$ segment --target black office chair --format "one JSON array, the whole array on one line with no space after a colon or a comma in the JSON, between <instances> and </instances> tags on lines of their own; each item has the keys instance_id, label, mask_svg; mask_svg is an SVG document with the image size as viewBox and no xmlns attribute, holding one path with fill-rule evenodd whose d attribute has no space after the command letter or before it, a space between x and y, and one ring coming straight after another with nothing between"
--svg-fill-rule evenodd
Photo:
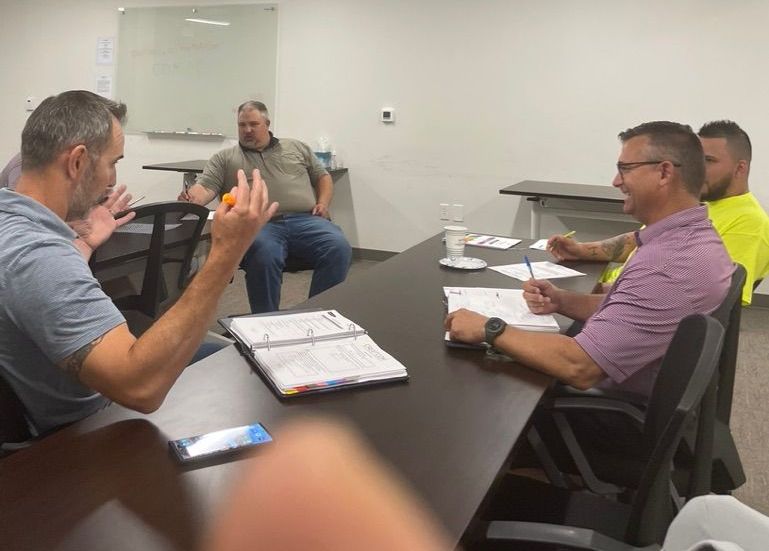
<instances>
[{"instance_id":1,"label":"black office chair","mask_svg":"<svg viewBox=\"0 0 769 551\"><path fill-rule=\"evenodd\" d=\"M727 493L745 483L745 474L729 426L737 356L741 310L741 296L746 274L743 267L737 263L726 297L713 315L725 329L724 343L719 359L717 393L707 396L697 423L687 427L684 441L675 459L676 470L674 479L681 506L685 500L708 492ZM609 408L623 407L634 414L639 423L643 422L646 407L643 398L631 393L593 389L581 391L565 385L556 385L549 394L550 408L571 407L582 399L589 399L593 407L598 407L602 399ZM623 492L623 488L637 479L638 462L629 457L624 465L617 462L605 463L593 458L595 477L588 473L583 478L584 484L594 492L610 494ZM534 429L527 436L550 480L564 487L568 487L568 479L557 467L548 449ZM556 421L567 446L576 438L565 433L564 421ZM701 463L704 447L713 456L711 467Z\"/></svg>"},{"instance_id":2,"label":"black office chair","mask_svg":"<svg viewBox=\"0 0 769 551\"><path fill-rule=\"evenodd\" d=\"M136 216L129 224L144 226L149 233L130 233L131 247L142 252L130 262L140 262L143 274L138 290L126 284L120 291L108 292L116 305L126 317L129 327L136 336L142 333L180 296L192 277L191 268L194 255L209 212L205 207L190 202L162 202L140 206L134 209ZM125 238L126 233L121 233L118 238Z\"/></svg>"},{"instance_id":3,"label":"black office chair","mask_svg":"<svg viewBox=\"0 0 769 551\"><path fill-rule=\"evenodd\" d=\"M284 267L282 271L290 273L296 273L302 271L310 270L315 269L310 263L297 258L289 256L286 260Z\"/></svg>"},{"instance_id":4,"label":"black office chair","mask_svg":"<svg viewBox=\"0 0 769 551\"><path fill-rule=\"evenodd\" d=\"M715 392L715 373L724 333L720 323L708 316L694 315L685 318L680 324L663 360L644 419L639 461L643 462L643 468L626 503L589 492L568 490L520 476L510 475L502 480L483 516L480 545L484 549L510 548L514 542L527 542L525 546L511 548L531 549L534 543L582 549L620 550L627 551L639 547L650 550L659 548L675 510L670 495L672 460L681 440L686 423L695 413L707 391ZM573 407L587 409L589 399L581 399ZM629 414L622 406L612 410L620 414ZM609 410L607 403L600 403L601 410ZM710 457L704 457L704 464L710 464Z\"/></svg>"},{"instance_id":5,"label":"black office chair","mask_svg":"<svg viewBox=\"0 0 769 551\"><path fill-rule=\"evenodd\" d=\"M28 441L32 438L25 415L25 409L23 405L12 388L7 382L3 376L0 376L0 457L7 455L19 448L25 446Z\"/></svg>"},{"instance_id":6,"label":"black office chair","mask_svg":"<svg viewBox=\"0 0 769 551\"><path fill-rule=\"evenodd\" d=\"M713 431L713 460L710 484L710 491L720 494L728 493L745 483L746 478L735 442L730 429L730 422L737 363L742 307L741 299L746 277L745 267L737 263L729 291L722 303L712 315L725 329L724 344L720 355L718 369L718 384ZM693 439L693 435L689 433L681 450L676 459L678 473L677 480L682 480L681 474L689 470L699 449ZM701 419L700 425L705 421Z\"/></svg>"}]
</instances>

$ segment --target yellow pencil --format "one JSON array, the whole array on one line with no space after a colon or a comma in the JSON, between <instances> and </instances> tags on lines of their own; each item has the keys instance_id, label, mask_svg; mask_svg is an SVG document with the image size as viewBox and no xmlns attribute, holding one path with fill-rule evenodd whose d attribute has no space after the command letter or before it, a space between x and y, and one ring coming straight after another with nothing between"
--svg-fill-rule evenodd
<instances>
[{"instance_id":1,"label":"yellow pencil","mask_svg":"<svg viewBox=\"0 0 769 551\"><path fill-rule=\"evenodd\" d=\"M564 238L569 238L575 235L576 234L576 230L572 230L563 235Z\"/></svg>"}]
</instances>

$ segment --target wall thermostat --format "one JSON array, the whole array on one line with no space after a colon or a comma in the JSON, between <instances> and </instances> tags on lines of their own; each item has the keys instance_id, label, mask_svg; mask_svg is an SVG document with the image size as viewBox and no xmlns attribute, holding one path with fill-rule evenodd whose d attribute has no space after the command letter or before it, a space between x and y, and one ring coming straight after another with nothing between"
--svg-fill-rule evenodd
<instances>
[{"instance_id":1,"label":"wall thermostat","mask_svg":"<svg viewBox=\"0 0 769 551\"><path fill-rule=\"evenodd\" d=\"M381 121L387 123L391 123L395 121L395 113L393 108L389 107L386 107L381 109Z\"/></svg>"}]
</instances>

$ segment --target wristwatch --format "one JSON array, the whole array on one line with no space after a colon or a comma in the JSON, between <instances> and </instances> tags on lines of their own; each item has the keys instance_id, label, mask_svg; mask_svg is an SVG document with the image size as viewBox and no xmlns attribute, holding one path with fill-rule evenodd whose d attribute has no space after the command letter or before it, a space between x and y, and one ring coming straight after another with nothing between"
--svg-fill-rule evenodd
<instances>
[{"instance_id":1,"label":"wristwatch","mask_svg":"<svg viewBox=\"0 0 769 551\"><path fill-rule=\"evenodd\" d=\"M505 321L497 317L490 317L485 324L485 342L488 344L493 346L494 341L499 335L503 333L507 325Z\"/></svg>"}]
</instances>

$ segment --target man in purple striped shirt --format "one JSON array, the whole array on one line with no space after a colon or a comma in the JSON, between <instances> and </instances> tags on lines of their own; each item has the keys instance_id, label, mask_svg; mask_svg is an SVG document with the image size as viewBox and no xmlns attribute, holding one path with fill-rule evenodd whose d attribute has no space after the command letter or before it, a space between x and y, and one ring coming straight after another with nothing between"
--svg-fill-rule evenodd
<instances>
[{"instance_id":1,"label":"man in purple striped shirt","mask_svg":"<svg viewBox=\"0 0 769 551\"><path fill-rule=\"evenodd\" d=\"M698 203L705 173L703 149L699 140L689 126L665 121L644 123L619 134L622 145L613 184L625 194L624 211L647 226L636 234L637 252L607 294L586 295L560 289L545 280L530 280L524 284L524 296L532 312L544 314L557 312L586 323L582 332L574 338L563 335L528 332L505 326L503 321L466 310L451 313L444 322L453 340L473 343L486 342L523 364L553 376L562 382L580 389L596 386L620 388L649 396L661 360L681 319L692 313L712 313L726 296L734 266L719 237L708 220L706 208Z\"/></svg>"}]
</instances>

